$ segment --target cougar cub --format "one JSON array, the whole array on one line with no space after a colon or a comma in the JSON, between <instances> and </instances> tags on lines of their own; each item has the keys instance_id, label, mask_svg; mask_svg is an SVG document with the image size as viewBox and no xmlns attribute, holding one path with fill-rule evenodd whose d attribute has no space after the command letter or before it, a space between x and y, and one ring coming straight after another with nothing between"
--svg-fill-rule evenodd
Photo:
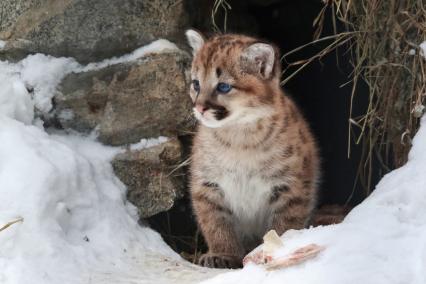
<instances>
[{"instance_id":1,"label":"cougar cub","mask_svg":"<svg viewBox=\"0 0 426 284\"><path fill-rule=\"evenodd\" d=\"M240 267L245 254L259 244L263 235L270 229L275 229L279 235L289 229L301 229L307 225L315 205L319 167L318 151L314 139L308 126L302 115L291 99L285 96L280 88L280 63L278 50L270 44L247 36L227 34L215 36L207 40L196 31L188 30L186 34L194 55L191 72L192 80L190 95L194 105L194 115L200 122L193 144L191 171L191 194L193 206L198 222L209 249L207 253L201 256L199 263L204 266L219 268L226 267L231 268Z\"/></svg>"}]
</instances>

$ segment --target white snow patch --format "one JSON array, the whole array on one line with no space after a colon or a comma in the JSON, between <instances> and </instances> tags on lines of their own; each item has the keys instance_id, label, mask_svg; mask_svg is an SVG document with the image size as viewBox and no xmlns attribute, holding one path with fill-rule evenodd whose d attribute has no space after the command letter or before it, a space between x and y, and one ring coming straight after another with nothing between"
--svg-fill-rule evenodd
<instances>
[{"instance_id":1,"label":"white snow patch","mask_svg":"<svg viewBox=\"0 0 426 284\"><path fill-rule=\"evenodd\" d=\"M426 60L426 41L425 41L423 42L419 45L419 46L421 50L421 55L423 55Z\"/></svg>"},{"instance_id":2,"label":"white snow patch","mask_svg":"<svg viewBox=\"0 0 426 284\"><path fill-rule=\"evenodd\" d=\"M26 97L26 100L30 100L31 95L29 91L33 92L32 97L33 106L43 112L47 112L52 108L51 100L55 93L56 87L65 75L72 71L80 65L74 59L68 58L57 58L40 54L36 54L27 57L16 64L0 61L0 76L1 87L5 89L0 91L0 97L13 101L12 95L17 94L9 89L19 88L19 96ZM17 120L22 120L16 117Z\"/></svg>"},{"instance_id":3,"label":"white snow patch","mask_svg":"<svg viewBox=\"0 0 426 284\"><path fill-rule=\"evenodd\" d=\"M72 120L74 117L74 112L70 109L64 109L66 110L62 110L58 115L58 118L63 121L65 121Z\"/></svg>"},{"instance_id":4,"label":"white snow patch","mask_svg":"<svg viewBox=\"0 0 426 284\"><path fill-rule=\"evenodd\" d=\"M0 50L4 48L6 46L6 42L2 40L0 40Z\"/></svg>"},{"instance_id":5,"label":"white snow patch","mask_svg":"<svg viewBox=\"0 0 426 284\"><path fill-rule=\"evenodd\" d=\"M153 147L166 142L169 140L168 138L163 136L159 136L158 138L153 138L141 139L141 141L137 143L133 144L130 145L130 150L141 150L147 148Z\"/></svg>"},{"instance_id":6,"label":"white snow patch","mask_svg":"<svg viewBox=\"0 0 426 284\"><path fill-rule=\"evenodd\" d=\"M21 79L24 81L26 85L33 89L34 93L34 100L36 108L43 112L48 112L52 107L51 101L55 93L56 87L65 76L80 66L73 58L57 58L40 54L34 54L36 55L31 55L19 62Z\"/></svg>"},{"instance_id":7,"label":"white snow patch","mask_svg":"<svg viewBox=\"0 0 426 284\"><path fill-rule=\"evenodd\" d=\"M145 46L139 48L127 55L120 57L115 57L96 63L91 63L86 66L76 71L79 72L83 72L101 69L106 67L112 65L120 63L130 62L147 55L154 53L158 53L178 51L179 49L175 44L167 40L163 39L159 39Z\"/></svg>"},{"instance_id":8,"label":"white snow patch","mask_svg":"<svg viewBox=\"0 0 426 284\"><path fill-rule=\"evenodd\" d=\"M14 66L8 64L0 61L0 115L6 116L23 122L29 125L32 121L34 116L34 103L31 99L24 84L20 79L19 74Z\"/></svg>"}]
</instances>

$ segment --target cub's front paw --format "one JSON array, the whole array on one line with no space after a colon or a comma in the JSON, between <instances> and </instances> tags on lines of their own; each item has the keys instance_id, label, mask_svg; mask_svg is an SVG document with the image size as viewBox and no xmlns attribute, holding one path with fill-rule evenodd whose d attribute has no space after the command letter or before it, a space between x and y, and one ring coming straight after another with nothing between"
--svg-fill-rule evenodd
<instances>
[{"instance_id":1,"label":"cub's front paw","mask_svg":"<svg viewBox=\"0 0 426 284\"><path fill-rule=\"evenodd\" d=\"M198 264L205 267L214 268L241 268L242 266L242 260L240 257L231 255L221 254L210 253L206 253L201 256L198 262Z\"/></svg>"}]
</instances>

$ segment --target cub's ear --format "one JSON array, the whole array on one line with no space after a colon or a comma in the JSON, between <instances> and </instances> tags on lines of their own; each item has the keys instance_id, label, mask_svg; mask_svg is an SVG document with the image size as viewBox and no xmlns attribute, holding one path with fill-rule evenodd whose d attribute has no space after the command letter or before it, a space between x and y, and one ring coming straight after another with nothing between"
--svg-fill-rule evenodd
<instances>
[{"instance_id":1,"label":"cub's ear","mask_svg":"<svg viewBox=\"0 0 426 284\"><path fill-rule=\"evenodd\" d=\"M189 44L192 48L193 50L193 54L197 53L198 50L203 46L204 42L204 38L199 32L190 29L185 32Z\"/></svg>"},{"instance_id":2,"label":"cub's ear","mask_svg":"<svg viewBox=\"0 0 426 284\"><path fill-rule=\"evenodd\" d=\"M241 60L241 67L243 70L245 72L256 75L260 75L264 79L269 79L275 74L273 74L275 59L275 52L274 47L270 45L265 43L254 43L243 50L240 60Z\"/></svg>"}]
</instances>

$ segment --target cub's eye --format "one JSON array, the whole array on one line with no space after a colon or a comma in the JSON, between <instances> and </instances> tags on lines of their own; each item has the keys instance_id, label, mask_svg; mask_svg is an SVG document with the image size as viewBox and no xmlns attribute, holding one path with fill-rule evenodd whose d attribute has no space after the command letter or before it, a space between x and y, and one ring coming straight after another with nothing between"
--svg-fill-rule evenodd
<instances>
[{"instance_id":1,"label":"cub's eye","mask_svg":"<svg viewBox=\"0 0 426 284\"><path fill-rule=\"evenodd\" d=\"M229 84L225 83L218 83L217 88L216 88L218 92L223 93L228 93L232 88L233 87Z\"/></svg>"},{"instance_id":2,"label":"cub's eye","mask_svg":"<svg viewBox=\"0 0 426 284\"><path fill-rule=\"evenodd\" d=\"M192 84L195 91L198 93L200 92L200 85L198 80L192 80Z\"/></svg>"}]
</instances>

